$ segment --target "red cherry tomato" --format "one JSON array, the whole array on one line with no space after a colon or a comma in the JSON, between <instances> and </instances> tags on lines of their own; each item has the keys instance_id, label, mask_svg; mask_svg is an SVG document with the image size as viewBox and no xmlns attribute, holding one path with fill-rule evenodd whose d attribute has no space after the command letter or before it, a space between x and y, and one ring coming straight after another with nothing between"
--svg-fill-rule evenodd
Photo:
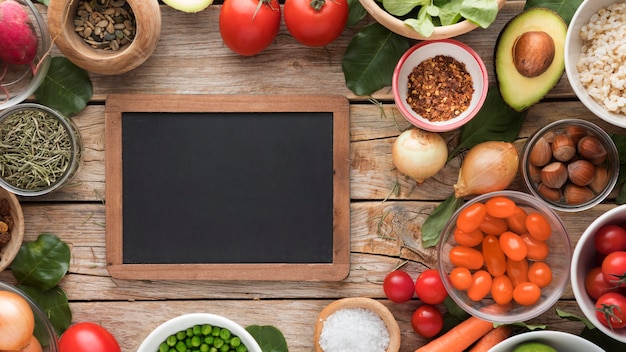
<instances>
[{"instance_id":1,"label":"red cherry tomato","mask_svg":"<svg viewBox=\"0 0 626 352\"><path fill-rule=\"evenodd\" d=\"M599 253L607 255L608 254L615 251L622 251L626 250L626 229L620 226L616 225L609 224L601 227L594 235L594 245L596 249Z\"/></svg>"},{"instance_id":2,"label":"red cherry tomato","mask_svg":"<svg viewBox=\"0 0 626 352\"><path fill-rule=\"evenodd\" d=\"M500 246L498 238L492 235L486 235L482 243L482 251L484 259L485 265L489 273L494 277L504 275L506 271L506 257Z\"/></svg>"},{"instance_id":3,"label":"red cherry tomato","mask_svg":"<svg viewBox=\"0 0 626 352\"><path fill-rule=\"evenodd\" d=\"M617 251L609 254L603 260L601 265L603 274L606 281L607 281L615 286L626 287L626 251Z\"/></svg>"},{"instance_id":4,"label":"red cherry tomato","mask_svg":"<svg viewBox=\"0 0 626 352\"><path fill-rule=\"evenodd\" d=\"M483 270L479 270L473 273L472 280L472 284L468 290L467 294L470 299L474 301L480 301L490 293L492 288L492 277L487 271Z\"/></svg>"},{"instance_id":5,"label":"red cherry tomato","mask_svg":"<svg viewBox=\"0 0 626 352\"><path fill-rule=\"evenodd\" d=\"M507 275L501 275L493 278L492 282L492 286L491 293L492 297L496 303L503 305L507 304L512 301L513 295L513 291L514 287L510 279Z\"/></svg>"},{"instance_id":6,"label":"red cherry tomato","mask_svg":"<svg viewBox=\"0 0 626 352\"><path fill-rule=\"evenodd\" d=\"M427 304L423 304L417 308L412 315L411 324L415 332L422 336L422 337L429 338L436 336L443 329L443 317L440 311L435 306Z\"/></svg>"},{"instance_id":7,"label":"red cherry tomato","mask_svg":"<svg viewBox=\"0 0 626 352\"><path fill-rule=\"evenodd\" d=\"M527 231L525 223L527 215L526 211L518 205L515 209L514 214L506 219L507 224L510 230L520 235L526 233Z\"/></svg>"},{"instance_id":8,"label":"red cherry tomato","mask_svg":"<svg viewBox=\"0 0 626 352\"><path fill-rule=\"evenodd\" d=\"M500 218L504 219L514 215L516 210L515 209L517 206L514 201L506 197L502 196L497 196L489 199L485 203L487 210L487 214L493 217Z\"/></svg>"},{"instance_id":9,"label":"red cherry tomato","mask_svg":"<svg viewBox=\"0 0 626 352\"><path fill-rule=\"evenodd\" d=\"M482 243L483 238L484 234L478 229L468 233L464 232L458 228L454 228L453 234L455 241L460 245L468 247L473 247L478 245Z\"/></svg>"},{"instance_id":10,"label":"red cherry tomato","mask_svg":"<svg viewBox=\"0 0 626 352\"><path fill-rule=\"evenodd\" d=\"M605 280L600 266L592 268L586 275L585 278L585 288L590 297L596 300L601 296L606 293L611 292L615 292L619 289L614 285Z\"/></svg>"},{"instance_id":11,"label":"red cherry tomato","mask_svg":"<svg viewBox=\"0 0 626 352\"><path fill-rule=\"evenodd\" d=\"M497 236L507 230L508 226L505 219L494 217L488 214L487 214L484 219L482 223L480 224L479 229L485 234L495 235Z\"/></svg>"},{"instance_id":12,"label":"red cherry tomato","mask_svg":"<svg viewBox=\"0 0 626 352\"><path fill-rule=\"evenodd\" d=\"M61 336L59 340L59 352L120 352L121 348L115 338L110 332L100 325L89 322L81 322L70 326Z\"/></svg>"},{"instance_id":13,"label":"red cherry tomato","mask_svg":"<svg viewBox=\"0 0 626 352\"><path fill-rule=\"evenodd\" d=\"M528 282L528 274L529 264L527 260L523 259L519 261L515 261L507 257L507 274L511 280L514 287L515 287L524 282Z\"/></svg>"},{"instance_id":14,"label":"red cherry tomato","mask_svg":"<svg viewBox=\"0 0 626 352\"><path fill-rule=\"evenodd\" d=\"M528 234L523 234L519 237L525 242L527 250L527 259L537 261L541 261L545 260L548 256L549 252L549 246L545 241L541 241L536 239Z\"/></svg>"},{"instance_id":15,"label":"red cherry tomato","mask_svg":"<svg viewBox=\"0 0 626 352\"><path fill-rule=\"evenodd\" d=\"M482 253L478 250L473 248L462 246L455 246L450 250L449 254L449 258L451 262L454 266L463 267L473 270L479 269L483 266L484 262L484 258Z\"/></svg>"},{"instance_id":16,"label":"red cherry tomato","mask_svg":"<svg viewBox=\"0 0 626 352\"><path fill-rule=\"evenodd\" d=\"M398 303L403 303L409 301L413 297L415 290L413 280L407 272L400 270L394 270L387 274L383 282L383 289L387 298L393 302Z\"/></svg>"},{"instance_id":17,"label":"red cherry tomato","mask_svg":"<svg viewBox=\"0 0 626 352\"><path fill-rule=\"evenodd\" d=\"M455 289L463 291L468 289L471 285L472 281L472 275L469 269L462 267L456 267L451 270L449 275L450 281L452 285Z\"/></svg>"},{"instance_id":18,"label":"red cherry tomato","mask_svg":"<svg viewBox=\"0 0 626 352\"><path fill-rule=\"evenodd\" d=\"M420 274L416 280L415 285L415 290L417 297L425 303L430 304L438 304L442 303L448 295L440 275L438 271L434 269L427 269Z\"/></svg>"},{"instance_id":19,"label":"red cherry tomato","mask_svg":"<svg viewBox=\"0 0 626 352\"><path fill-rule=\"evenodd\" d=\"M545 241L548 240L551 235L552 231L551 226L547 219L541 214L537 213L532 213L527 215L525 223L528 233L536 239Z\"/></svg>"},{"instance_id":20,"label":"red cherry tomato","mask_svg":"<svg viewBox=\"0 0 626 352\"><path fill-rule=\"evenodd\" d=\"M520 236L510 231L506 231L500 235L499 240L500 247L507 257L518 261L526 258L527 254L527 248L525 243Z\"/></svg>"},{"instance_id":21,"label":"red cherry tomato","mask_svg":"<svg viewBox=\"0 0 626 352\"><path fill-rule=\"evenodd\" d=\"M308 46L315 47L325 46L335 40L343 31L347 22L349 13L349 9L347 0L286 0L284 4L284 19L286 27L292 36L301 43Z\"/></svg>"},{"instance_id":22,"label":"red cherry tomato","mask_svg":"<svg viewBox=\"0 0 626 352\"><path fill-rule=\"evenodd\" d=\"M541 288L548 286L552 282L553 276L552 271L550 267L546 262L538 261L539 262L534 262L529 266L528 273L528 277L530 282L534 283Z\"/></svg>"},{"instance_id":23,"label":"red cherry tomato","mask_svg":"<svg viewBox=\"0 0 626 352\"><path fill-rule=\"evenodd\" d=\"M258 54L270 45L274 40L280 28L281 16L280 6L278 0L224 0L220 10L219 21L219 26L220 34L224 43L233 51L241 55L248 56L252 56Z\"/></svg>"},{"instance_id":24,"label":"red cherry tomato","mask_svg":"<svg viewBox=\"0 0 626 352\"><path fill-rule=\"evenodd\" d=\"M626 327L626 297L620 293L610 292L599 297L595 304L596 310L596 316L602 324L612 329L617 329Z\"/></svg>"},{"instance_id":25,"label":"red cherry tomato","mask_svg":"<svg viewBox=\"0 0 626 352\"><path fill-rule=\"evenodd\" d=\"M541 290L539 286L534 283L530 282L523 282L518 285L514 288L513 295L514 301L521 305L528 306L532 305L539 301L541 294Z\"/></svg>"},{"instance_id":26,"label":"red cherry tomato","mask_svg":"<svg viewBox=\"0 0 626 352\"><path fill-rule=\"evenodd\" d=\"M456 222L456 226L462 231L468 233L478 229L480 225L483 221L485 217L487 212L486 207L483 203L475 203L465 208L459 212Z\"/></svg>"}]
</instances>

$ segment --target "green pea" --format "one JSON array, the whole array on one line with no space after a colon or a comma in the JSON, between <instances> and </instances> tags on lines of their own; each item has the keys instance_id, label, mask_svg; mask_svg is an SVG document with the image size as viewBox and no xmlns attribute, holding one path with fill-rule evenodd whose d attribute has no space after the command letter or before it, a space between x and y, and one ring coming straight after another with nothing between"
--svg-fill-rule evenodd
<instances>
[{"instance_id":1,"label":"green pea","mask_svg":"<svg viewBox=\"0 0 626 352\"><path fill-rule=\"evenodd\" d=\"M201 337L196 335L191 338L191 345L194 347L199 347L202 343L202 339Z\"/></svg>"},{"instance_id":2,"label":"green pea","mask_svg":"<svg viewBox=\"0 0 626 352\"><path fill-rule=\"evenodd\" d=\"M193 328L187 328L186 331L186 336L189 337L193 336L194 335Z\"/></svg>"},{"instance_id":3,"label":"green pea","mask_svg":"<svg viewBox=\"0 0 626 352\"><path fill-rule=\"evenodd\" d=\"M221 339L216 337L214 340L213 346L219 349L220 348L224 345L224 340Z\"/></svg>"},{"instance_id":4,"label":"green pea","mask_svg":"<svg viewBox=\"0 0 626 352\"><path fill-rule=\"evenodd\" d=\"M201 327L201 334L207 336L205 335L209 335L211 332L212 327L210 325L206 324Z\"/></svg>"},{"instance_id":5,"label":"green pea","mask_svg":"<svg viewBox=\"0 0 626 352\"><path fill-rule=\"evenodd\" d=\"M208 352L210 347L209 346L208 344L203 343L202 345L201 343L200 350L202 352Z\"/></svg>"},{"instance_id":6,"label":"green pea","mask_svg":"<svg viewBox=\"0 0 626 352\"><path fill-rule=\"evenodd\" d=\"M224 345L218 350L221 352L229 352L230 350L230 346L225 344L226 345Z\"/></svg>"},{"instance_id":7,"label":"green pea","mask_svg":"<svg viewBox=\"0 0 626 352\"><path fill-rule=\"evenodd\" d=\"M167 352L169 351L169 347L167 343L164 342L159 345L159 352Z\"/></svg>"},{"instance_id":8,"label":"green pea","mask_svg":"<svg viewBox=\"0 0 626 352\"><path fill-rule=\"evenodd\" d=\"M206 338L205 336L204 342L209 345L213 345L214 337L212 336L207 336Z\"/></svg>"},{"instance_id":9,"label":"green pea","mask_svg":"<svg viewBox=\"0 0 626 352\"><path fill-rule=\"evenodd\" d=\"M178 341L183 340L187 337L185 336L187 336L185 331L180 331L176 333L176 337Z\"/></svg>"},{"instance_id":10,"label":"green pea","mask_svg":"<svg viewBox=\"0 0 626 352\"><path fill-rule=\"evenodd\" d=\"M177 335L170 335L166 340L166 345L167 343L168 347L174 347L178 340L176 336Z\"/></svg>"},{"instance_id":11,"label":"green pea","mask_svg":"<svg viewBox=\"0 0 626 352\"><path fill-rule=\"evenodd\" d=\"M221 329L220 332L220 337L224 340L226 340L230 338L231 334L231 332L227 329Z\"/></svg>"},{"instance_id":12,"label":"green pea","mask_svg":"<svg viewBox=\"0 0 626 352\"><path fill-rule=\"evenodd\" d=\"M236 347L236 352L247 352L247 349L245 345L242 344Z\"/></svg>"},{"instance_id":13,"label":"green pea","mask_svg":"<svg viewBox=\"0 0 626 352\"><path fill-rule=\"evenodd\" d=\"M240 345L241 343L241 342L240 338L235 336L230 341L230 346L232 347L236 347Z\"/></svg>"},{"instance_id":14,"label":"green pea","mask_svg":"<svg viewBox=\"0 0 626 352\"><path fill-rule=\"evenodd\" d=\"M185 352L187 351L187 347L185 343L183 341L179 341L176 345L175 347L177 352Z\"/></svg>"},{"instance_id":15,"label":"green pea","mask_svg":"<svg viewBox=\"0 0 626 352\"><path fill-rule=\"evenodd\" d=\"M220 330L222 330L218 327L214 327L211 332L211 335L216 337L220 335Z\"/></svg>"},{"instance_id":16,"label":"green pea","mask_svg":"<svg viewBox=\"0 0 626 352\"><path fill-rule=\"evenodd\" d=\"M193 325L192 332L193 330L193 335L200 335L202 330L202 327L199 325L195 325L194 327Z\"/></svg>"}]
</instances>

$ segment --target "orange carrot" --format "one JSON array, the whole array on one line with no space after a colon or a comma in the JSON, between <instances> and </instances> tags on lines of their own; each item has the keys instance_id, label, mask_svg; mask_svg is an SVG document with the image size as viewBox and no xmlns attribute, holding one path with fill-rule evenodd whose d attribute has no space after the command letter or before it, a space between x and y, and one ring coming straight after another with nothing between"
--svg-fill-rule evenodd
<instances>
[{"instance_id":1,"label":"orange carrot","mask_svg":"<svg viewBox=\"0 0 626 352\"><path fill-rule=\"evenodd\" d=\"M478 340L485 334L494 329L493 323L472 316L467 319L440 336L432 340L427 344L417 349L415 352L462 352Z\"/></svg>"},{"instance_id":2,"label":"orange carrot","mask_svg":"<svg viewBox=\"0 0 626 352\"><path fill-rule=\"evenodd\" d=\"M507 338L511 336L512 332L512 328L508 325L501 325L490 331L478 340L474 346L468 352L487 352L488 350Z\"/></svg>"}]
</instances>

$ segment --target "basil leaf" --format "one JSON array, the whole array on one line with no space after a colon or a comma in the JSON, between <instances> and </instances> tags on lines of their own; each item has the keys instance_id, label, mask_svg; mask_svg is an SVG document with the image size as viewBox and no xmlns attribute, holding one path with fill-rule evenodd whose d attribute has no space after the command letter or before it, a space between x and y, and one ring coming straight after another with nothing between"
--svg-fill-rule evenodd
<instances>
[{"instance_id":1,"label":"basil leaf","mask_svg":"<svg viewBox=\"0 0 626 352\"><path fill-rule=\"evenodd\" d=\"M379 23L375 22L363 27L351 40L344 54L342 65L347 87L358 95L369 95L382 88L391 85L391 80L395 66L400 58L409 47L408 39L392 32Z\"/></svg>"},{"instance_id":2,"label":"basil leaf","mask_svg":"<svg viewBox=\"0 0 626 352\"><path fill-rule=\"evenodd\" d=\"M496 18L498 11L498 5L496 0L464 0L461 5L460 12L461 16L483 28L487 28Z\"/></svg>"},{"instance_id":3,"label":"basil leaf","mask_svg":"<svg viewBox=\"0 0 626 352\"><path fill-rule=\"evenodd\" d=\"M349 10L349 14L347 23L345 27L350 27L356 24L366 16L367 12L359 0L348 0Z\"/></svg>"},{"instance_id":4,"label":"basil leaf","mask_svg":"<svg viewBox=\"0 0 626 352\"><path fill-rule=\"evenodd\" d=\"M41 234L36 241L24 244L20 248L16 256L11 265L12 273L20 285L32 286L41 290L48 290L56 286L66 273L69 268L70 258L70 250L67 244L60 240L57 236L50 234Z\"/></svg>"},{"instance_id":5,"label":"basil leaf","mask_svg":"<svg viewBox=\"0 0 626 352\"><path fill-rule=\"evenodd\" d=\"M288 348L287 343L281 331L274 326L266 325L262 326L256 325L251 325L246 327L246 329L254 338L260 346L263 352L288 352Z\"/></svg>"},{"instance_id":6,"label":"basil leaf","mask_svg":"<svg viewBox=\"0 0 626 352\"><path fill-rule=\"evenodd\" d=\"M417 32L425 37L430 37L434 31L435 27L433 23L433 19L428 10L429 6L422 6L419 11L416 19L413 18L404 20L404 23L412 27Z\"/></svg>"},{"instance_id":7,"label":"basil leaf","mask_svg":"<svg viewBox=\"0 0 626 352\"><path fill-rule=\"evenodd\" d=\"M461 152L485 141L495 140L509 142L514 141L519 134L526 115L527 111L517 112L504 102L501 96L497 86L493 85L489 87L485 102L483 106L476 116L461 128L461 135L459 143L455 149L449 154L449 160L453 158Z\"/></svg>"},{"instance_id":8,"label":"basil leaf","mask_svg":"<svg viewBox=\"0 0 626 352\"><path fill-rule=\"evenodd\" d=\"M93 88L92 83L87 72L74 64L65 57L53 57L48 72L43 82L34 93L35 97L40 103L53 109L68 117L82 111L89 101L93 94Z\"/></svg>"},{"instance_id":9,"label":"basil leaf","mask_svg":"<svg viewBox=\"0 0 626 352\"><path fill-rule=\"evenodd\" d=\"M391 14L397 16L403 16L407 14L412 11L415 7L422 6L426 6L430 4L430 1L426 0L383 0L382 2L385 10Z\"/></svg>"},{"instance_id":10,"label":"basil leaf","mask_svg":"<svg viewBox=\"0 0 626 352\"><path fill-rule=\"evenodd\" d=\"M438 5L440 10L439 13L439 18L442 26L455 24L460 21L462 17L460 13L461 5L464 0L452 0L439 5Z\"/></svg>"},{"instance_id":11,"label":"basil leaf","mask_svg":"<svg viewBox=\"0 0 626 352\"><path fill-rule=\"evenodd\" d=\"M25 292L29 297L35 301L49 319L57 334L59 336L68 328L71 323L72 315L66 294L58 285L48 290L43 291L33 287L24 285L19 285L18 288ZM35 335L38 337L45 337L42 327L36 326L35 329ZM39 338L39 341L45 341L45 338Z\"/></svg>"},{"instance_id":12,"label":"basil leaf","mask_svg":"<svg viewBox=\"0 0 626 352\"><path fill-rule=\"evenodd\" d=\"M456 210L462 206L465 201L461 198L456 198L454 193L443 202L437 206L427 219L426 219L421 228L421 232L422 244L424 248L433 247L440 241L441 233L447 222Z\"/></svg>"},{"instance_id":13,"label":"basil leaf","mask_svg":"<svg viewBox=\"0 0 626 352\"><path fill-rule=\"evenodd\" d=\"M531 8L537 7L541 7L550 9L554 11L561 16L567 25L569 25L574 14L580 5L584 0L527 0L525 5L524 10Z\"/></svg>"}]
</instances>

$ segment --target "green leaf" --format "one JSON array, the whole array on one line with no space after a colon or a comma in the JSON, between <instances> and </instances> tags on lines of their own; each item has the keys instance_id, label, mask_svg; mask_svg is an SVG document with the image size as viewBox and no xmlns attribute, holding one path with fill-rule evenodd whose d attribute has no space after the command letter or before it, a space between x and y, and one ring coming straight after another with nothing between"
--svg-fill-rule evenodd
<instances>
[{"instance_id":1,"label":"green leaf","mask_svg":"<svg viewBox=\"0 0 626 352\"><path fill-rule=\"evenodd\" d=\"M489 89L484 105L474 118L461 128L461 135L459 143L455 149L449 154L448 160L452 159L462 151L470 148L482 142L493 140L508 142L514 141L518 136L525 118L527 111L517 112L505 103L500 94L497 86L491 85Z\"/></svg>"},{"instance_id":2,"label":"green leaf","mask_svg":"<svg viewBox=\"0 0 626 352\"><path fill-rule=\"evenodd\" d=\"M564 318L571 321L579 321L584 322L586 326L590 329L596 328L595 327L590 320L585 317L570 313L560 309L556 309L556 312L559 317Z\"/></svg>"},{"instance_id":3,"label":"green leaf","mask_svg":"<svg viewBox=\"0 0 626 352\"><path fill-rule=\"evenodd\" d=\"M469 318L470 314L468 313L463 309L448 295L444 300L444 305L448 313L456 318L461 321L466 319Z\"/></svg>"},{"instance_id":4,"label":"green leaf","mask_svg":"<svg viewBox=\"0 0 626 352\"><path fill-rule=\"evenodd\" d=\"M92 83L87 72L74 64L65 57L54 57L51 61L50 67L44 80L38 89L34 93L35 97L40 103L53 109L68 117L82 111L93 95L93 88Z\"/></svg>"},{"instance_id":5,"label":"green leaf","mask_svg":"<svg viewBox=\"0 0 626 352\"><path fill-rule=\"evenodd\" d=\"M462 17L460 13L463 0L452 0L439 5L440 12L439 10L439 18L442 26L455 24L460 21Z\"/></svg>"},{"instance_id":6,"label":"green leaf","mask_svg":"<svg viewBox=\"0 0 626 352\"><path fill-rule=\"evenodd\" d=\"M38 2L43 4L47 6L49 5L50 0L38 0Z\"/></svg>"},{"instance_id":7,"label":"green leaf","mask_svg":"<svg viewBox=\"0 0 626 352\"><path fill-rule=\"evenodd\" d=\"M288 352L288 348L287 343L281 331L274 326L266 325L262 326L256 325L251 325L246 327L246 329L254 338L260 346L263 352Z\"/></svg>"},{"instance_id":8,"label":"green leaf","mask_svg":"<svg viewBox=\"0 0 626 352\"><path fill-rule=\"evenodd\" d=\"M567 25L569 25L574 14L582 2L584 0L527 0L525 5L524 10L531 8L537 7L541 7L550 9L554 11L561 16Z\"/></svg>"},{"instance_id":9,"label":"green leaf","mask_svg":"<svg viewBox=\"0 0 626 352\"><path fill-rule=\"evenodd\" d=\"M49 319L57 335L59 336L68 328L71 323L72 315L66 294L61 287L56 286L48 290L41 290L31 286L19 285L18 287L22 290L35 301ZM37 337L44 336L42 327L36 327L35 333ZM39 338L40 342L46 340Z\"/></svg>"},{"instance_id":10,"label":"green leaf","mask_svg":"<svg viewBox=\"0 0 626 352\"><path fill-rule=\"evenodd\" d=\"M425 221L421 229L422 244L424 248L433 247L440 241L441 233L447 222L454 212L462 206L464 202L462 198L456 198L454 194L452 194L443 202L439 204Z\"/></svg>"},{"instance_id":11,"label":"green leaf","mask_svg":"<svg viewBox=\"0 0 626 352\"><path fill-rule=\"evenodd\" d=\"M363 19L367 14L367 12L359 0L348 0L349 10L349 14L347 23L345 27L350 27L354 25Z\"/></svg>"},{"instance_id":12,"label":"green leaf","mask_svg":"<svg viewBox=\"0 0 626 352\"><path fill-rule=\"evenodd\" d=\"M370 95L383 87L391 85L391 80L395 66L400 58L409 47L408 39L392 32L376 22L365 26L354 36L347 47L343 58L342 65L347 87L358 95Z\"/></svg>"},{"instance_id":13,"label":"green leaf","mask_svg":"<svg viewBox=\"0 0 626 352\"><path fill-rule=\"evenodd\" d=\"M465 0L461 5L460 12L461 16L483 28L489 27L496 17L498 12L498 5L496 0Z\"/></svg>"},{"instance_id":14,"label":"green leaf","mask_svg":"<svg viewBox=\"0 0 626 352\"><path fill-rule=\"evenodd\" d=\"M41 290L48 290L56 286L66 273L69 268L70 258L70 250L67 244L62 241L56 236L52 234L41 234L36 241L24 244L20 248L16 256L11 265L12 273L20 285L32 286Z\"/></svg>"},{"instance_id":15,"label":"green leaf","mask_svg":"<svg viewBox=\"0 0 626 352\"><path fill-rule=\"evenodd\" d=\"M382 0L383 6L386 11L395 16L403 16L407 14L412 11L415 7L422 6L430 5L430 1L426 0Z\"/></svg>"}]
</instances>

